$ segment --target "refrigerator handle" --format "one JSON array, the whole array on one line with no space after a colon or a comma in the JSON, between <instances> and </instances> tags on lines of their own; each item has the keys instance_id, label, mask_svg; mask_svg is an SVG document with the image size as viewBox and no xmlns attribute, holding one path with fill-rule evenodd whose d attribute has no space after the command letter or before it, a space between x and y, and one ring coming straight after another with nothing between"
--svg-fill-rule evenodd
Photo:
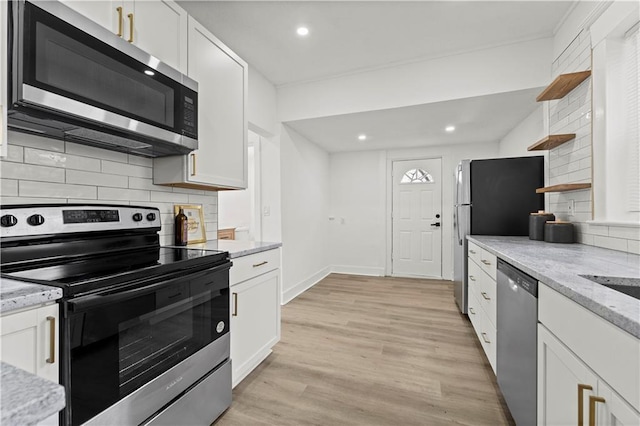
<instances>
[{"instance_id":1,"label":"refrigerator handle","mask_svg":"<svg viewBox=\"0 0 640 426\"><path fill-rule=\"evenodd\" d=\"M458 244L461 245L462 242L460 236L460 231L459 216L458 211L459 207L457 205L454 210L454 225L456 228L457 236L458 240Z\"/></svg>"},{"instance_id":2,"label":"refrigerator handle","mask_svg":"<svg viewBox=\"0 0 640 426\"><path fill-rule=\"evenodd\" d=\"M459 215L458 211L459 207L459 187L461 183L460 177L461 173L461 164L458 164L456 172L456 180L455 184L456 188L456 194L454 212L454 225L456 229L458 239L458 243L460 246L462 242L460 236L460 232Z\"/></svg>"},{"instance_id":3,"label":"refrigerator handle","mask_svg":"<svg viewBox=\"0 0 640 426\"><path fill-rule=\"evenodd\" d=\"M455 179L456 179L455 185L456 189L455 196L455 206L458 206L460 202L459 199L459 190L460 180L461 168L461 164L458 164L456 171L456 175Z\"/></svg>"}]
</instances>

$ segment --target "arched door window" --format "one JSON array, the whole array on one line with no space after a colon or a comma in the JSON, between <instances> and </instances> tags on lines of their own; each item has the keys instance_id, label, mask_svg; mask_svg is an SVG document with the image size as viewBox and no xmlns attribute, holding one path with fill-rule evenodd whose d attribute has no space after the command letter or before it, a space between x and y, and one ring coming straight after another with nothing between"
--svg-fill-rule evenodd
<instances>
[{"instance_id":1,"label":"arched door window","mask_svg":"<svg viewBox=\"0 0 640 426\"><path fill-rule=\"evenodd\" d=\"M433 183L434 181L433 177L429 173L422 169L412 169L404 173L401 180L401 184L426 183Z\"/></svg>"}]
</instances>

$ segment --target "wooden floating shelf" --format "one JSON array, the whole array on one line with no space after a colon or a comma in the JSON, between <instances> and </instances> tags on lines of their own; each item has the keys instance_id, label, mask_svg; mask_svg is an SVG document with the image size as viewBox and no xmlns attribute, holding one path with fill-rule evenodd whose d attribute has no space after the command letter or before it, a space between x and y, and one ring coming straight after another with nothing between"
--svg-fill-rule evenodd
<instances>
[{"instance_id":1,"label":"wooden floating shelf","mask_svg":"<svg viewBox=\"0 0 640 426\"><path fill-rule=\"evenodd\" d=\"M533 144L527 148L528 151L543 150L549 150L558 146L575 138L577 134L559 134L555 135L550 135Z\"/></svg>"},{"instance_id":2,"label":"wooden floating shelf","mask_svg":"<svg viewBox=\"0 0 640 426\"><path fill-rule=\"evenodd\" d=\"M564 192L578 190L587 189L591 188L591 183L576 183L574 184L562 184L545 187L536 189L536 193L559 192Z\"/></svg>"},{"instance_id":3,"label":"wooden floating shelf","mask_svg":"<svg viewBox=\"0 0 640 426\"><path fill-rule=\"evenodd\" d=\"M557 77L536 99L537 102L560 99L570 92L591 75L591 71L589 70L573 73L563 74Z\"/></svg>"}]
</instances>

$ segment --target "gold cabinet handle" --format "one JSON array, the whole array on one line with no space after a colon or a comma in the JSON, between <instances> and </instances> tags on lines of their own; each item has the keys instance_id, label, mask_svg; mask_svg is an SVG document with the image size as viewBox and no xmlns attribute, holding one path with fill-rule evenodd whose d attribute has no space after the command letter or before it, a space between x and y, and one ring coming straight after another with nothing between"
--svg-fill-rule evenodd
<instances>
[{"instance_id":1,"label":"gold cabinet handle","mask_svg":"<svg viewBox=\"0 0 640 426\"><path fill-rule=\"evenodd\" d=\"M595 396L590 396L589 399L589 426L595 426L596 424L596 403L598 402L605 403L606 401L603 397Z\"/></svg>"},{"instance_id":2,"label":"gold cabinet handle","mask_svg":"<svg viewBox=\"0 0 640 426\"><path fill-rule=\"evenodd\" d=\"M491 300L491 298L487 296L487 293L485 292L481 292L481 294L485 300Z\"/></svg>"},{"instance_id":3,"label":"gold cabinet handle","mask_svg":"<svg viewBox=\"0 0 640 426\"><path fill-rule=\"evenodd\" d=\"M481 260L481 262L488 266L491 265L491 262L490 262L486 260Z\"/></svg>"},{"instance_id":4,"label":"gold cabinet handle","mask_svg":"<svg viewBox=\"0 0 640 426\"><path fill-rule=\"evenodd\" d=\"M192 161L192 165L191 176L195 176L196 174L196 154L194 153L192 153L191 156Z\"/></svg>"},{"instance_id":5,"label":"gold cabinet handle","mask_svg":"<svg viewBox=\"0 0 640 426\"><path fill-rule=\"evenodd\" d=\"M489 339L488 341L487 334L483 332L481 334L483 338L484 342L490 344L491 342Z\"/></svg>"},{"instance_id":6,"label":"gold cabinet handle","mask_svg":"<svg viewBox=\"0 0 640 426\"><path fill-rule=\"evenodd\" d=\"M233 294L232 292L233 298L233 309L232 316L234 316L234 317L238 315L238 294L234 292Z\"/></svg>"},{"instance_id":7,"label":"gold cabinet handle","mask_svg":"<svg viewBox=\"0 0 640 426\"><path fill-rule=\"evenodd\" d=\"M56 318L52 316L47 316L45 320L49 321L50 327L50 337L49 354L49 358L46 359L46 363L52 364L55 363L55 352L56 330Z\"/></svg>"},{"instance_id":8,"label":"gold cabinet handle","mask_svg":"<svg viewBox=\"0 0 640 426\"><path fill-rule=\"evenodd\" d=\"M475 254L477 253L473 250L469 250L469 251L471 254Z\"/></svg>"},{"instance_id":9,"label":"gold cabinet handle","mask_svg":"<svg viewBox=\"0 0 640 426\"><path fill-rule=\"evenodd\" d=\"M583 402L583 397L584 390L593 390L592 386L584 384L578 384L578 426L583 426L584 419L583 418L584 409Z\"/></svg>"},{"instance_id":10,"label":"gold cabinet handle","mask_svg":"<svg viewBox=\"0 0 640 426\"><path fill-rule=\"evenodd\" d=\"M255 268L261 266L262 266L268 263L268 261L264 261L256 264L253 264L254 269Z\"/></svg>"},{"instance_id":11,"label":"gold cabinet handle","mask_svg":"<svg viewBox=\"0 0 640 426\"><path fill-rule=\"evenodd\" d=\"M475 282L476 280L474 276L472 275L470 275L469 278L470 280Z\"/></svg>"},{"instance_id":12,"label":"gold cabinet handle","mask_svg":"<svg viewBox=\"0 0 640 426\"><path fill-rule=\"evenodd\" d=\"M123 35L123 11L122 7L118 7L116 8L118 15L118 30L117 35L118 37L122 37Z\"/></svg>"},{"instance_id":13,"label":"gold cabinet handle","mask_svg":"<svg viewBox=\"0 0 640 426\"><path fill-rule=\"evenodd\" d=\"M133 13L130 13L126 16L128 16L130 23L130 29L129 33L130 35L128 40L126 40L130 43L133 43L134 39L134 17Z\"/></svg>"},{"instance_id":14,"label":"gold cabinet handle","mask_svg":"<svg viewBox=\"0 0 640 426\"><path fill-rule=\"evenodd\" d=\"M475 313L473 309L474 308L469 307L471 308L468 308L470 313L473 315L475 315Z\"/></svg>"}]
</instances>

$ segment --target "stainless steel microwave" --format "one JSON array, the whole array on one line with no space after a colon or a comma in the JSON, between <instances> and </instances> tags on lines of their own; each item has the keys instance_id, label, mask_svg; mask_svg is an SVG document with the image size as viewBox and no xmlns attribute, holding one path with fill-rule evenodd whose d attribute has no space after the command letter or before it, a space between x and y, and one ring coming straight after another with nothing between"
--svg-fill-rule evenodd
<instances>
[{"instance_id":1,"label":"stainless steel microwave","mask_svg":"<svg viewBox=\"0 0 640 426\"><path fill-rule=\"evenodd\" d=\"M188 153L198 147L198 83L58 1L19 1L9 1L8 25L9 37L9 52L8 125L10 129L149 157L156 157Z\"/></svg>"}]
</instances>

